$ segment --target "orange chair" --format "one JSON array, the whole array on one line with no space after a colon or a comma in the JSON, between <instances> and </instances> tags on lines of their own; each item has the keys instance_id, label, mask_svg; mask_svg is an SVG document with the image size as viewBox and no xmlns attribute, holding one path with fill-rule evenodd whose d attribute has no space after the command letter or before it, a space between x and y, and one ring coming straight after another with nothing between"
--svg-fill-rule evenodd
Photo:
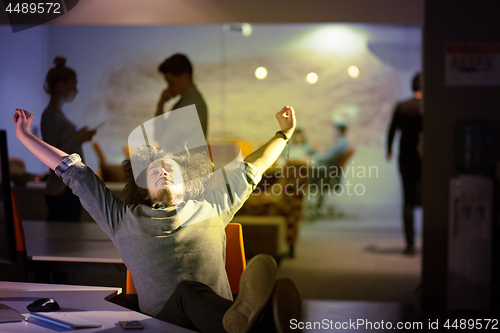
<instances>
[{"instance_id":1,"label":"orange chair","mask_svg":"<svg viewBox=\"0 0 500 333\"><path fill-rule=\"evenodd\" d=\"M103 181L108 182L125 182L126 180L125 173L122 166L118 165L108 164L103 150L101 146L98 141L95 140L91 143L97 156L99 161L99 170L98 174Z\"/></svg>"},{"instance_id":2,"label":"orange chair","mask_svg":"<svg viewBox=\"0 0 500 333\"><path fill-rule=\"evenodd\" d=\"M16 248L17 252L26 252L26 245L24 231L21 218L16 192L11 191L11 197L13 209L13 213L14 225L16 244Z\"/></svg>"},{"instance_id":3,"label":"orange chair","mask_svg":"<svg viewBox=\"0 0 500 333\"><path fill-rule=\"evenodd\" d=\"M340 217L344 215L342 212L336 212L339 210L334 206L323 206L323 191L320 191L319 196L317 203L317 213L322 214L322 215L326 214L333 217L336 213ZM355 147L350 147L344 154L340 160L338 165L339 169L344 170L347 163L355 152ZM342 180L342 176L343 172L339 172L339 177L335 178L331 178L328 183L324 184L326 189L331 189L335 192L337 188L336 184L341 184Z\"/></svg>"},{"instance_id":4,"label":"orange chair","mask_svg":"<svg viewBox=\"0 0 500 333\"><path fill-rule=\"evenodd\" d=\"M13 191L11 191L11 200L13 217L14 225L14 234L16 249L16 261L15 265L7 268L3 273L6 280L12 281L27 282L28 278L29 262L26 253L26 244L19 206L16 193Z\"/></svg>"},{"instance_id":5,"label":"orange chair","mask_svg":"<svg viewBox=\"0 0 500 333\"><path fill-rule=\"evenodd\" d=\"M355 148L354 147L350 147L342 157L339 163L339 166L343 168L344 168L349 160L355 152Z\"/></svg>"},{"instance_id":6,"label":"orange chair","mask_svg":"<svg viewBox=\"0 0 500 333\"><path fill-rule=\"evenodd\" d=\"M239 293L239 283L241 275L246 267L246 261L244 247L242 228L241 224L237 223L230 223L225 227L226 237L226 270L232 293L235 295Z\"/></svg>"},{"instance_id":7,"label":"orange chair","mask_svg":"<svg viewBox=\"0 0 500 333\"><path fill-rule=\"evenodd\" d=\"M239 146L243 157L245 157L249 155L253 152L255 151L254 145L253 145L252 141L246 140L233 140L235 141L233 142Z\"/></svg>"},{"instance_id":8,"label":"orange chair","mask_svg":"<svg viewBox=\"0 0 500 333\"><path fill-rule=\"evenodd\" d=\"M231 289L232 294L235 295L239 293L239 283L241 275L246 267L246 262L243 239L242 226L238 223L229 223L225 229L226 235L226 271ZM126 293L127 307L128 307L134 310L138 310L137 301L137 292L130 272L127 268L126 287Z\"/></svg>"},{"instance_id":9,"label":"orange chair","mask_svg":"<svg viewBox=\"0 0 500 333\"><path fill-rule=\"evenodd\" d=\"M129 295L136 295L137 293L132 276L129 270L127 268L126 285L126 294Z\"/></svg>"},{"instance_id":10,"label":"orange chair","mask_svg":"<svg viewBox=\"0 0 500 333\"><path fill-rule=\"evenodd\" d=\"M231 140L210 140L207 144L211 160L214 164L215 170L216 170L225 166L233 161L240 152L243 158L249 155L254 151L254 147L252 142L247 140Z\"/></svg>"},{"instance_id":11,"label":"orange chair","mask_svg":"<svg viewBox=\"0 0 500 333\"><path fill-rule=\"evenodd\" d=\"M339 169L343 170L347 164L347 163L355 152L355 148L354 147L350 147L344 154L340 160L338 165ZM341 171L338 178L332 178L330 181L330 186L333 188L335 184L339 184L343 181L341 177L343 173Z\"/></svg>"}]
</instances>

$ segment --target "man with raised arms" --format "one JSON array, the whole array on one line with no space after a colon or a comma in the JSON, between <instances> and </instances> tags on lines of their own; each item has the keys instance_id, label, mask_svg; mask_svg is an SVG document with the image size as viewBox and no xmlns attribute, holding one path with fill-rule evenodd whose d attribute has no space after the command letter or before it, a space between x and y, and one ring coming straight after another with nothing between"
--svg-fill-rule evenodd
<instances>
[{"instance_id":1,"label":"man with raised arms","mask_svg":"<svg viewBox=\"0 0 500 333\"><path fill-rule=\"evenodd\" d=\"M70 155L38 139L30 130L34 115L24 110L17 109L13 119L16 124L16 136L33 154L56 173L80 199L83 206L113 242L134 279L141 311L162 320L190 329L209 332L246 332L252 329L256 331L275 329L280 332L290 330L290 318L299 319L301 303L296 287L291 280L284 278L275 280L276 264L271 256L259 255L250 261L240 280L240 294L233 303L225 267L225 227L252 192L264 173L277 159L294 131L296 122L293 108L286 106L275 115L281 128L266 144L248 156L227 174L226 180L213 190L207 190L211 181L210 160L201 153L172 154L153 147L141 147L124 165L130 180L127 186L127 199L123 202L113 196L102 181L83 163L77 154ZM140 173L132 171L134 163L147 163ZM141 189L139 183L148 185ZM231 189L228 194L226 183Z\"/></svg>"}]
</instances>

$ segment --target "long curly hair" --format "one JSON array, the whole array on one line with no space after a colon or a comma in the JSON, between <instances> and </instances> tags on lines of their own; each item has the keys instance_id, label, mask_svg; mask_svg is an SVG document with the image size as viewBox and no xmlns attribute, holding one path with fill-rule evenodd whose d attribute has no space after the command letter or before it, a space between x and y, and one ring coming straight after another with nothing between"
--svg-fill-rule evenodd
<instances>
[{"instance_id":1,"label":"long curly hair","mask_svg":"<svg viewBox=\"0 0 500 333\"><path fill-rule=\"evenodd\" d=\"M147 189L137 185L136 177L145 180L147 170L150 163L156 160L166 158L174 160L179 165L186 189L184 199L186 200L199 198L203 195L213 170L213 165L206 153L200 152L191 153L188 151L178 154L173 154L156 147L147 146L143 146L136 150L129 160L123 161L122 165L125 172L127 184L124 189L125 202L128 204L139 204L152 205L151 201L147 198L149 193ZM134 163L134 169L144 171L134 177L132 166Z\"/></svg>"}]
</instances>

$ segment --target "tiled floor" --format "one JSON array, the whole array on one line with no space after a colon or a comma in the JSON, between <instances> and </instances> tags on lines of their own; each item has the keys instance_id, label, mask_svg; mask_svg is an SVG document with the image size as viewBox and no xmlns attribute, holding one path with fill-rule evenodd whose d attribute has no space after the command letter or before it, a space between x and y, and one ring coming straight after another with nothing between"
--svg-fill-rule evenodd
<instances>
[{"instance_id":1,"label":"tiled floor","mask_svg":"<svg viewBox=\"0 0 500 333\"><path fill-rule=\"evenodd\" d=\"M305 221L302 226L295 253L295 258L282 260L278 272L278 276L287 276L295 281L303 299L346 300L394 302L412 304L418 303L421 266L421 258L420 251L414 256L403 256L401 253L404 247L401 224L397 210L368 213L364 209L364 213L348 212L342 219L319 219L313 222ZM421 212L416 212L416 225L417 235L421 235ZM420 250L420 241L416 242Z\"/></svg>"},{"instance_id":2,"label":"tiled floor","mask_svg":"<svg viewBox=\"0 0 500 333\"><path fill-rule=\"evenodd\" d=\"M419 290L421 266L420 244L421 224L421 211L416 212L416 224L418 253L414 256L402 256L404 245L398 208L380 209L345 210L345 216L341 218L321 218L314 221L305 221L302 225L294 259L282 259L278 272L278 276L289 276L296 284L304 301L303 320L308 321L310 326L316 324L316 328L308 328L304 325L304 332L315 332L338 331L344 332L385 331L399 331L397 330L370 330L366 323L380 324L381 320L395 325L399 322L408 325L417 325L420 321L418 311ZM346 325L354 321L360 325ZM344 324L344 328L332 326ZM420 331L418 329L405 331Z\"/></svg>"}]
</instances>

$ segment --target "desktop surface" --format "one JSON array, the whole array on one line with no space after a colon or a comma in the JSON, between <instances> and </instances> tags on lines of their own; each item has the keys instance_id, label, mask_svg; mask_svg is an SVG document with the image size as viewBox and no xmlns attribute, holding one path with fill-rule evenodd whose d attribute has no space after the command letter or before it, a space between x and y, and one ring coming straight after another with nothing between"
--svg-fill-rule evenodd
<instances>
[{"instance_id":1,"label":"desktop surface","mask_svg":"<svg viewBox=\"0 0 500 333\"><path fill-rule=\"evenodd\" d=\"M74 240L79 241L83 240L92 241L105 241L110 242L110 239L94 221L78 222L53 222L33 220L23 221L23 226L26 239L33 240Z\"/></svg>"},{"instance_id":2,"label":"desktop surface","mask_svg":"<svg viewBox=\"0 0 500 333\"><path fill-rule=\"evenodd\" d=\"M79 262L102 263L123 263L117 249L111 241L95 222L82 222L78 223L60 222L32 221L25 221L23 224L25 234L27 250L27 255L31 260L42 261Z\"/></svg>"},{"instance_id":3,"label":"desktop surface","mask_svg":"<svg viewBox=\"0 0 500 333\"><path fill-rule=\"evenodd\" d=\"M36 299L45 298L54 298L61 307L60 313L67 313L73 316L103 325L102 327L85 329L85 332L124 332L118 321L130 321L135 320L140 321L144 328L141 332L192 332L187 330L122 307L110 302L106 301L121 292L121 288L44 284L9 282L0 282L0 303L5 304L28 318L29 312L26 307ZM20 332L39 333L68 331L52 324L34 318L30 318L24 322L0 323L0 332Z\"/></svg>"},{"instance_id":4,"label":"desktop surface","mask_svg":"<svg viewBox=\"0 0 500 333\"><path fill-rule=\"evenodd\" d=\"M192 332L187 330L130 310L105 300L122 292L119 288L24 283L0 282L0 302L9 306L23 314L28 315L27 305L39 298L53 298L61 305L61 310L90 321L101 323L103 327L95 329L85 329L84 332L125 332L118 321L138 320L145 326L144 332ZM122 261L114 245L95 222L67 223L61 222L23 221L27 245L27 255L36 261L53 261L95 263L114 263ZM373 321L381 320L397 322L404 311L404 305L393 303L346 301L303 300L303 322L321 322L325 319L341 322L362 318ZM64 330L42 322L36 319L32 319L27 322L0 324L0 332L53 332L59 332ZM306 332L324 331L311 329Z\"/></svg>"},{"instance_id":5,"label":"desktop surface","mask_svg":"<svg viewBox=\"0 0 500 333\"><path fill-rule=\"evenodd\" d=\"M35 220L42 220L47 219L48 209L45 199L45 189L46 183L42 182L38 183L34 182L29 182L24 186L14 186L12 189L17 193L22 221ZM126 183L106 182L106 187L111 190L116 197L120 198L124 187ZM94 221L87 211L83 209L81 219L81 221Z\"/></svg>"}]
</instances>

